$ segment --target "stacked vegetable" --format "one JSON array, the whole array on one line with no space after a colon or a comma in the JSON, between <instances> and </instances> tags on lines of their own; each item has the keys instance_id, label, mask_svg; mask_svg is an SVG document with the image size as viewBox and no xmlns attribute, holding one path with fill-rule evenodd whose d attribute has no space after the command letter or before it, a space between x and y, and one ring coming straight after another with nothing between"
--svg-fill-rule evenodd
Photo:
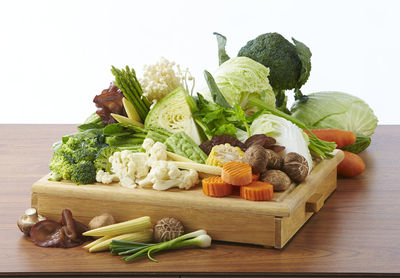
<instances>
[{"instance_id":1,"label":"stacked vegetable","mask_svg":"<svg viewBox=\"0 0 400 278\"><path fill-rule=\"evenodd\" d=\"M283 158L292 153L299 155L307 162L307 175L311 170L315 159L330 158L335 147L341 147L336 139L324 137L312 130L319 128L333 128L355 132L356 142L342 148L357 154L368 146L377 121L371 109L363 101L344 93L319 93L303 95L300 89L309 78L311 67L311 52L306 45L294 39L293 44L277 33L265 33L248 42L239 52L238 57L230 58L225 51L226 37L216 33L218 44L220 65L213 75L204 70L204 75L208 88L193 96L194 80L187 69L182 71L178 65L163 58L156 64L145 67L143 78L139 79L133 69L127 66L122 69L112 67L113 81L108 88L94 98L98 110L78 127L79 133L66 136L53 146L54 155L50 163L51 180L71 180L78 184L98 182L107 183L118 181L121 185L133 188L139 186L163 190L175 187L188 189L197 184L200 178L209 175L221 175L222 181L213 176L212 183L230 183L224 177L227 173L225 164L245 158L243 144L256 135L266 135L276 141L268 155ZM287 97L284 91L294 89L295 104L290 111L286 106ZM361 167L358 171L351 171L350 176L362 173ZM355 160L353 155L347 162ZM256 179L252 170L252 181ZM248 173L245 180L250 181ZM281 186L274 185L275 190Z\"/></svg>"}]
</instances>

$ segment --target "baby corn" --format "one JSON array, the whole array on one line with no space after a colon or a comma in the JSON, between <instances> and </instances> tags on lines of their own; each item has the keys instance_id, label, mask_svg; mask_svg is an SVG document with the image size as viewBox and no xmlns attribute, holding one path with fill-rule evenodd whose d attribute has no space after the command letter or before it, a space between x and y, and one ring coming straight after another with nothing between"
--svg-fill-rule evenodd
<instances>
[{"instance_id":1,"label":"baby corn","mask_svg":"<svg viewBox=\"0 0 400 278\"><path fill-rule=\"evenodd\" d=\"M89 252L96 252L105 251L109 249L109 246L113 239L114 240L130 241L143 243L147 242L151 242L153 237L153 231L152 229L148 229L143 231L131 233L124 234L113 237L109 237L109 238L89 248Z\"/></svg>"},{"instance_id":2,"label":"baby corn","mask_svg":"<svg viewBox=\"0 0 400 278\"><path fill-rule=\"evenodd\" d=\"M84 236L113 236L141 231L151 228L151 220L149 216L145 216L139 218L119 223L106 226L88 231L83 233Z\"/></svg>"}]
</instances>

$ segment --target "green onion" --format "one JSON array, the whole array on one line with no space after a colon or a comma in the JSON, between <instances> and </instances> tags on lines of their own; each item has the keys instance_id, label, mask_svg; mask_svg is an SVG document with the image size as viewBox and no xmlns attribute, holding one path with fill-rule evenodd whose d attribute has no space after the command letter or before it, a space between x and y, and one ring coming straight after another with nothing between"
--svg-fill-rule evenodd
<instances>
[{"instance_id":1,"label":"green onion","mask_svg":"<svg viewBox=\"0 0 400 278\"><path fill-rule=\"evenodd\" d=\"M211 237L207 234L205 230L197 230L197 231L186 234L179 237L166 242L159 243L155 244L148 244L132 242L120 241L115 241L114 239L110 245L110 249L111 253L121 255L131 255L122 258L122 260L127 261L143 256L147 255L150 260L157 262L151 255L158 252L166 250L173 249L181 248L187 246L197 246L203 248L208 248L211 244Z\"/></svg>"}]
</instances>

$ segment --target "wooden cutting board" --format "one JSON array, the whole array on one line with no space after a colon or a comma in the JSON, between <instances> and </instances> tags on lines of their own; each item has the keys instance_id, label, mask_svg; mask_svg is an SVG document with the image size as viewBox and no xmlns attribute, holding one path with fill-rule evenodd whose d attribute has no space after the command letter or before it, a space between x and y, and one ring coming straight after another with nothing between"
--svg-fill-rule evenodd
<instances>
[{"instance_id":1,"label":"wooden cutting board","mask_svg":"<svg viewBox=\"0 0 400 278\"><path fill-rule=\"evenodd\" d=\"M68 181L55 182L48 180L48 176L43 177L32 186L32 207L36 208L40 214L50 219L59 220L62 210L66 208L70 209L77 220L88 223L92 217L107 212L112 214L118 222L127 220L146 215L151 217L153 223L166 216L174 217L181 220L187 231L205 229L216 240L244 243L258 244L268 247L282 248L304 223L323 206L324 202L336 188L336 168L344 156L342 151L335 150L335 157L318 162L304 182L298 185L293 184L289 189L281 193L275 193L272 201L253 202L245 200L237 196L218 198L214 198L204 195L200 186L187 190L172 189L165 191L158 191L151 189L131 189L125 188L116 183L108 185L101 184L77 185Z\"/></svg>"}]
</instances>

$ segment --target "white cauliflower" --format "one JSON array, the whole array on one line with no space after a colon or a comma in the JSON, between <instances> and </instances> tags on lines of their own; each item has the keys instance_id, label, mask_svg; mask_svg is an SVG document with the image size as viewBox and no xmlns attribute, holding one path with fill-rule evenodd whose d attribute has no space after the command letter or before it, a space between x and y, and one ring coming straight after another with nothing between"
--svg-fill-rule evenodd
<instances>
[{"instance_id":1,"label":"white cauliflower","mask_svg":"<svg viewBox=\"0 0 400 278\"><path fill-rule=\"evenodd\" d=\"M114 174L109 173L102 170L99 170L96 174L96 181L105 184L109 184L115 181L119 181L119 178Z\"/></svg>"},{"instance_id":2,"label":"white cauliflower","mask_svg":"<svg viewBox=\"0 0 400 278\"><path fill-rule=\"evenodd\" d=\"M115 152L109 159L110 163L112 164L111 169L112 174L98 172L95 179L99 182L107 181L105 183L109 181L119 181L122 186L130 188L136 188L138 180L145 178L149 172L149 168L146 164L147 159L147 155L144 153L135 153L125 150L121 152Z\"/></svg>"},{"instance_id":3,"label":"white cauliflower","mask_svg":"<svg viewBox=\"0 0 400 278\"><path fill-rule=\"evenodd\" d=\"M191 170L180 170L173 162L163 161L155 161L152 165L152 167L147 177L139 182L139 186L143 186L143 187L152 185L153 189L160 190L166 190L173 187L177 187L181 189L188 189L192 187L197 184L199 180L197 171Z\"/></svg>"},{"instance_id":4,"label":"white cauliflower","mask_svg":"<svg viewBox=\"0 0 400 278\"><path fill-rule=\"evenodd\" d=\"M167 149L166 145L160 142L153 143L155 142L150 138L146 138L141 146L145 149L147 156L148 154L148 158L146 162L147 166L151 167L152 163L156 161L163 160L167 160Z\"/></svg>"},{"instance_id":5,"label":"white cauliflower","mask_svg":"<svg viewBox=\"0 0 400 278\"><path fill-rule=\"evenodd\" d=\"M175 163L167 161L167 148L165 144L158 142L155 143L152 139L146 138L141 146L146 150L146 153L134 153L127 150L120 152L115 152L109 159L111 165L111 174L101 170L97 172L96 181L104 183L110 183L114 181L119 181L122 186L130 188L134 188L138 185L142 187L151 186L157 190L165 190L174 187L185 189L189 189L198 183L198 173L194 170L180 170Z\"/></svg>"},{"instance_id":6,"label":"white cauliflower","mask_svg":"<svg viewBox=\"0 0 400 278\"><path fill-rule=\"evenodd\" d=\"M192 87L194 87L194 79L190 73L187 69L182 72L179 65L169 61L163 57L161 57L159 62L153 65L145 65L143 71L143 78L139 80L143 91L143 95L151 102L155 102L161 99L166 95L171 92L179 86L183 85L188 92L188 80L193 82Z\"/></svg>"}]
</instances>

